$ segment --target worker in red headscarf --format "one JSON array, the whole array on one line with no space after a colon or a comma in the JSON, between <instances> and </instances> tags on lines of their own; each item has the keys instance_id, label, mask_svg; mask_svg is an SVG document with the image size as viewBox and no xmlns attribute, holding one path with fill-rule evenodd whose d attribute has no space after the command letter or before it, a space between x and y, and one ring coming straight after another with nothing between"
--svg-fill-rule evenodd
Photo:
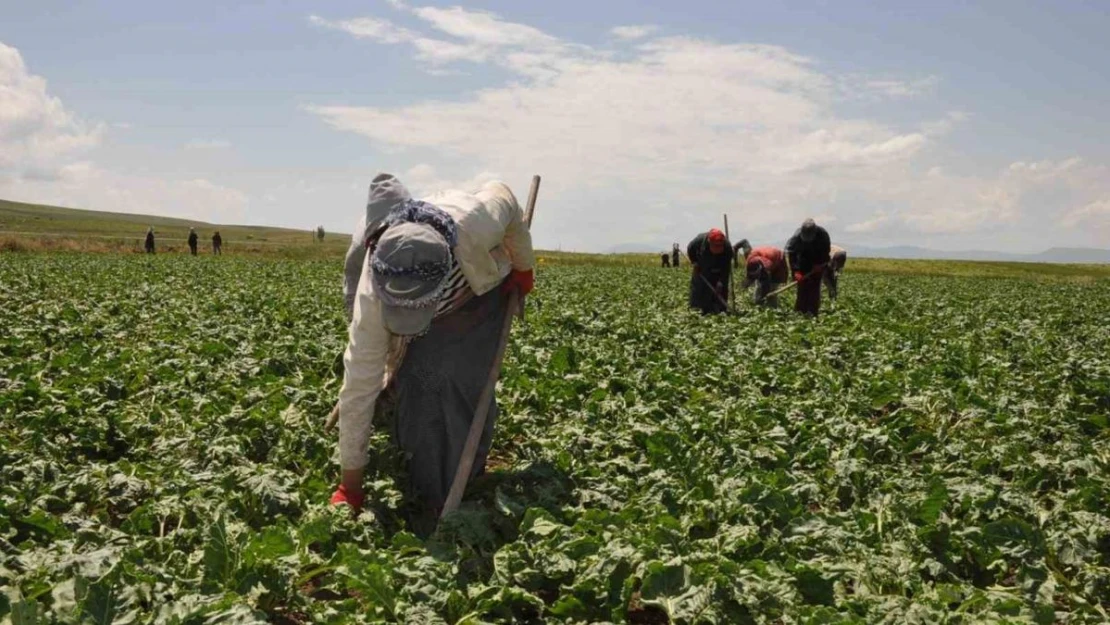
<instances>
[{"instance_id":1,"label":"worker in red headscarf","mask_svg":"<svg viewBox=\"0 0 1110 625\"><path fill-rule=\"evenodd\" d=\"M777 296L770 295L777 287L786 283L788 279L788 270L784 252L779 248L772 246L762 246L752 249L747 253L745 278L741 285L743 289L747 289L751 285L755 284L754 303L777 307Z\"/></svg>"},{"instance_id":2,"label":"worker in red headscarf","mask_svg":"<svg viewBox=\"0 0 1110 625\"><path fill-rule=\"evenodd\" d=\"M726 312L728 308L729 281L734 251L722 230L714 228L707 232L700 234L691 241L687 248L687 255L692 266L689 302L690 307L700 310L704 314L710 314Z\"/></svg>"}]
</instances>

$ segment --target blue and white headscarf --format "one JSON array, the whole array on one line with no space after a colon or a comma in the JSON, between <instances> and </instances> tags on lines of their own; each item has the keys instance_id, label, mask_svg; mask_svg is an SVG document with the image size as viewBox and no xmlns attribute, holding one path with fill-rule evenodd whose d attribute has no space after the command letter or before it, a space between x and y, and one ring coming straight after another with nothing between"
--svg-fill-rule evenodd
<instances>
[{"instance_id":1,"label":"blue and white headscarf","mask_svg":"<svg viewBox=\"0 0 1110 625\"><path fill-rule=\"evenodd\" d=\"M384 223L386 229L398 223L416 223L430 226L444 238L450 251L444 260L424 262L408 267L397 267L386 263L375 254L371 258L371 270L380 277L394 277L401 276L414 277L426 282L442 281L438 289L417 300L407 300L390 297L384 290L379 296L390 305L411 308L418 308L427 306L429 302L438 301L446 285L445 277L450 273L453 263L453 251L458 239L457 224L449 214L432 204L423 201L409 199L391 211Z\"/></svg>"},{"instance_id":2,"label":"blue and white headscarf","mask_svg":"<svg viewBox=\"0 0 1110 625\"><path fill-rule=\"evenodd\" d=\"M393 209L386 219L385 223L387 227L397 223L406 222L427 224L432 227L443 236L452 251L457 244L457 225L450 215L438 207L430 203L419 200L410 199Z\"/></svg>"}]
</instances>

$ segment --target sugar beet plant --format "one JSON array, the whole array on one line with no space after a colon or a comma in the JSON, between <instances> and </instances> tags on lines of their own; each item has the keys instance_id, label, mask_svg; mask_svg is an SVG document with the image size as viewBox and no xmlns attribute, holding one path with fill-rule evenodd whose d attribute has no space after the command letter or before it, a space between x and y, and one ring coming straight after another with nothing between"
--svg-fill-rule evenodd
<instances>
[{"instance_id":1,"label":"sugar beet plant","mask_svg":"<svg viewBox=\"0 0 1110 625\"><path fill-rule=\"evenodd\" d=\"M384 432L372 440L367 511L357 518L325 504L337 477L334 439L321 426L338 390L345 331L338 288L340 263L162 257L6 255L0 263L0 621L17 625L48 622L617 623L835 623L1106 622L1110 605L1110 284L846 275L840 308L813 323L784 311L743 309L737 317L702 318L684 310L684 272L648 268L543 265L526 324L516 328L501 388L502 415L489 472L471 486L465 507L427 538L406 530L397 459Z\"/></svg>"}]
</instances>

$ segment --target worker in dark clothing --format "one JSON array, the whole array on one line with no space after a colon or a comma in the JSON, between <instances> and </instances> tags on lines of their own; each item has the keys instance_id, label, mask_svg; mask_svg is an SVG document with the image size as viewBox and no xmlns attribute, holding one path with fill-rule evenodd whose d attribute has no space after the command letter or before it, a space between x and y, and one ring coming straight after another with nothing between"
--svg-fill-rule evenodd
<instances>
[{"instance_id":1,"label":"worker in dark clothing","mask_svg":"<svg viewBox=\"0 0 1110 625\"><path fill-rule=\"evenodd\" d=\"M673 244L672 251L672 266L676 268L680 267L680 247L677 242Z\"/></svg>"},{"instance_id":2,"label":"worker in dark clothing","mask_svg":"<svg viewBox=\"0 0 1110 625\"><path fill-rule=\"evenodd\" d=\"M153 227L151 226L146 234L144 247L146 254L155 254L155 239Z\"/></svg>"},{"instance_id":3,"label":"worker in dark clothing","mask_svg":"<svg viewBox=\"0 0 1110 625\"><path fill-rule=\"evenodd\" d=\"M217 230L212 237L212 247L214 255L222 255L222 238L219 232Z\"/></svg>"},{"instance_id":4,"label":"worker in dark clothing","mask_svg":"<svg viewBox=\"0 0 1110 625\"><path fill-rule=\"evenodd\" d=\"M796 282L798 282L795 311L811 316L818 316L821 298L821 283L825 267L829 263L831 246L830 238L826 230L818 225L811 219L806 219L801 226L788 241L785 251Z\"/></svg>"},{"instance_id":5,"label":"worker in dark clothing","mask_svg":"<svg viewBox=\"0 0 1110 625\"><path fill-rule=\"evenodd\" d=\"M687 255L692 265L689 301L690 307L700 310L704 314L727 312L728 293L732 264L733 250L724 233L715 228L696 237L687 246Z\"/></svg>"},{"instance_id":6,"label":"worker in dark clothing","mask_svg":"<svg viewBox=\"0 0 1110 625\"><path fill-rule=\"evenodd\" d=\"M196 256L197 254L198 237L196 233L194 228L190 228L188 239L188 244L192 255Z\"/></svg>"},{"instance_id":7,"label":"worker in dark clothing","mask_svg":"<svg viewBox=\"0 0 1110 625\"><path fill-rule=\"evenodd\" d=\"M669 253L665 252L661 254L661 266L668 269L671 265L670 259L671 257Z\"/></svg>"}]
</instances>

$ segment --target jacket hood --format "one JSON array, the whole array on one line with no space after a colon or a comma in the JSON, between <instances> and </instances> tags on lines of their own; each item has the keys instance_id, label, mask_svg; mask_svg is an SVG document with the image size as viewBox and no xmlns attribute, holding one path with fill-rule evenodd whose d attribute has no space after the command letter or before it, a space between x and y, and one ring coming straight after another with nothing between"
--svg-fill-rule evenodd
<instances>
[{"instance_id":1,"label":"jacket hood","mask_svg":"<svg viewBox=\"0 0 1110 625\"><path fill-rule=\"evenodd\" d=\"M375 176L370 184L366 209L365 229L363 235L363 242L379 229L393 208L405 201L411 199L411 194L401 181L391 174L382 172Z\"/></svg>"}]
</instances>

